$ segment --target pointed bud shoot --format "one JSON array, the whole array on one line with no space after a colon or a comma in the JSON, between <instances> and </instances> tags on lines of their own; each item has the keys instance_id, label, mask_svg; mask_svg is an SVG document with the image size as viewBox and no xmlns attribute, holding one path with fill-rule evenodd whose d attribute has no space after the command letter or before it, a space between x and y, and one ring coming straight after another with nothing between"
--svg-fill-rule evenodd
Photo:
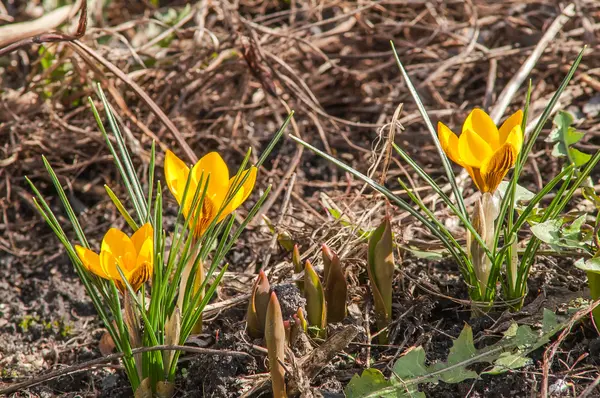
<instances>
[{"instance_id":1,"label":"pointed bud shoot","mask_svg":"<svg viewBox=\"0 0 600 398\"><path fill-rule=\"evenodd\" d=\"M270 294L270 285L264 272L261 270L256 280L251 293L247 313L247 330L249 335L253 338L262 338L265 330L265 323Z\"/></svg>"},{"instance_id":2,"label":"pointed bud shoot","mask_svg":"<svg viewBox=\"0 0 600 398\"><path fill-rule=\"evenodd\" d=\"M301 258L298 244L295 244L293 249L292 256L292 261L294 268L294 273L296 277L298 273L299 274L302 273L304 269L303 265L301 262ZM297 280L296 285L300 291L304 291L304 284L303 280Z\"/></svg>"},{"instance_id":3,"label":"pointed bud shoot","mask_svg":"<svg viewBox=\"0 0 600 398\"><path fill-rule=\"evenodd\" d=\"M306 304L308 322L310 326L316 329L314 336L324 338L326 337L326 324L327 316L324 291L318 276L310 262L306 260L304 274L304 292L307 303Z\"/></svg>"},{"instance_id":4,"label":"pointed bud shoot","mask_svg":"<svg viewBox=\"0 0 600 398\"><path fill-rule=\"evenodd\" d=\"M395 263L393 253L393 241L390 221L387 216L380 226L374 230L369 240L368 249L368 264L367 269L374 301L376 320L378 330L382 330L388 326L391 320L392 312L392 286ZM387 331L379 333L379 340L380 344L388 344L388 338Z\"/></svg>"},{"instance_id":5,"label":"pointed bud shoot","mask_svg":"<svg viewBox=\"0 0 600 398\"><path fill-rule=\"evenodd\" d=\"M346 317L347 309L346 305L347 295L347 285L345 275L342 269L338 255L323 243L322 248L322 252L324 267L324 290L327 309L327 320L329 323L340 322Z\"/></svg>"},{"instance_id":6,"label":"pointed bud shoot","mask_svg":"<svg viewBox=\"0 0 600 398\"><path fill-rule=\"evenodd\" d=\"M273 395L274 398L287 398L285 382L285 371L280 362L284 362L285 354L285 329L281 309L276 295L273 291L268 302L265 329L265 338L268 352L269 366L271 376Z\"/></svg>"}]
</instances>

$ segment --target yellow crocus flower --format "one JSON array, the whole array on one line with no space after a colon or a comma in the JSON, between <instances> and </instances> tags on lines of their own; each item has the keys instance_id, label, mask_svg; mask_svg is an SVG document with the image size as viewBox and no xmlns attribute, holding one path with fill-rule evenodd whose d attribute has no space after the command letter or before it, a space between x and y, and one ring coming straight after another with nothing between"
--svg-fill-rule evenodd
<instances>
[{"instance_id":1,"label":"yellow crocus flower","mask_svg":"<svg viewBox=\"0 0 600 398\"><path fill-rule=\"evenodd\" d=\"M105 279L114 281L121 293L125 293L126 287L117 268L119 268L135 292L151 277L153 270L153 253L154 249L153 228L150 223L146 223L130 237L118 229L112 228L105 234L101 246L100 255L89 249L76 245L76 251L85 268L100 277Z\"/></svg>"},{"instance_id":2,"label":"yellow crocus flower","mask_svg":"<svg viewBox=\"0 0 600 398\"><path fill-rule=\"evenodd\" d=\"M233 187L236 177L230 178L228 167L220 155L216 152L211 152L202 157L191 169L192 174L185 201L182 205L183 196L190 171L189 167L171 151L166 151L164 163L164 170L167 186L182 208L183 215L187 218L190 213L195 192L198 188L198 184L202 183L199 195L204 191L204 185L208 178L208 185L199 215L193 213L194 219L198 216L197 222L193 228L194 235L200 237L216 217L220 210L222 210L217 221L219 222L241 205L249 196L255 184L257 169L253 166L243 172L238 181L238 185L245 177L249 173L247 178L227 204L225 203L237 187Z\"/></svg>"},{"instance_id":3,"label":"yellow crocus flower","mask_svg":"<svg viewBox=\"0 0 600 398\"><path fill-rule=\"evenodd\" d=\"M521 128L523 113L520 109L506 120L499 129L485 111L476 108L468 116L464 123L460 137L456 136L448 127L441 122L438 123L438 135L442 148L450 159L461 166L469 173L481 193L489 192L493 193L510 169L514 166L523 143L523 132Z\"/></svg>"}]
</instances>

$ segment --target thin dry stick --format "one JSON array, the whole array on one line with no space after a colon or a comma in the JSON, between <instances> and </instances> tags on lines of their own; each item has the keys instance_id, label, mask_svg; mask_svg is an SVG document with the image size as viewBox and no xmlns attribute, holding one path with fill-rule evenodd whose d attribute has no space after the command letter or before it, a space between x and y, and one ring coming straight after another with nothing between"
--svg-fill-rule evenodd
<instances>
[{"instance_id":1,"label":"thin dry stick","mask_svg":"<svg viewBox=\"0 0 600 398\"><path fill-rule=\"evenodd\" d=\"M576 398L584 398L590 396L591 392L592 394L596 388L600 383L600 375L598 375L594 381Z\"/></svg>"},{"instance_id":2,"label":"thin dry stick","mask_svg":"<svg viewBox=\"0 0 600 398\"><path fill-rule=\"evenodd\" d=\"M569 19L575 15L575 3L570 3L556 19L552 23L531 54L515 75L511 79L501 93L496 104L493 109L490 116L497 125L503 115L512 99L520 87L536 64L538 60L546 48L562 28Z\"/></svg>"},{"instance_id":3,"label":"thin dry stick","mask_svg":"<svg viewBox=\"0 0 600 398\"><path fill-rule=\"evenodd\" d=\"M569 321L567 325L554 343L544 352L542 369L543 373L542 383L540 397L544 398L548 397L548 385L550 369L551 364L556 353L561 344L571 331L572 327L584 317L591 313L600 303L600 299L592 303L588 308L578 311Z\"/></svg>"},{"instance_id":4,"label":"thin dry stick","mask_svg":"<svg viewBox=\"0 0 600 398\"><path fill-rule=\"evenodd\" d=\"M15 384L7 388L0 390L0 396L7 395L18 391L27 388L37 385L46 381L66 375L86 370L95 366L111 362L124 356L123 352L113 354L78 364L59 370L35 377L27 381ZM245 352L212 349L197 347L174 345L160 345L158 346L137 348L132 350L132 354L154 351L171 351L173 350L212 355L224 355L238 357L253 357Z\"/></svg>"},{"instance_id":5,"label":"thin dry stick","mask_svg":"<svg viewBox=\"0 0 600 398\"><path fill-rule=\"evenodd\" d=\"M282 224L283 220L287 213L287 209L290 202L291 197L294 187L296 179L296 173L294 172L291 177L288 184L288 188L284 197L283 203L280 211L280 215L277 221L276 227ZM269 249L265 258L263 264L261 268L265 270L268 266L274 249L277 242L278 237L278 233L275 233L269 245Z\"/></svg>"},{"instance_id":6,"label":"thin dry stick","mask_svg":"<svg viewBox=\"0 0 600 398\"><path fill-rule=\"evenodd\" d=\"M71 42L74 49L79 52L83 52L92 57L120 79L132 88L136 93L150 108L154 114L158 117L171 133L177 141L190 161L195 164L198 159L194 152L189 146L180 132L158 105L150 98L140 86L118 68L91 48L78 40L75 40Z\"/></svg>"},{"instance_id":7,"label":"thin dry stick","mask_svg":"<svg viewBox=\"0 0 600 398\"><path fill-rule=\"evenodd\" d=\"M70 41L76 40L85 34L87 25L87 1L81 2L81 13L76 31L74 35L57 32L42 33L23 38L24 35L28 35L34 33L38 33L42 27L39 24L44 23L47 30L51 29L58 25L52 25L48 26L48 22L59 19L62 16L51 13L33 22L38 24L38 28L34 29L30 27L30 31L24 32L20 31L18 27L13 30L7 29L8 31L1 30L0 41L0 46L7 45L0 49L0 57L12 52L23 46L34 44L48 43ZM73 9L69 7L67 17ZM26 26L20 26L21 30L26 29ZM9 37L12 33L13 37Z\"/></svg>"}]
</instances>

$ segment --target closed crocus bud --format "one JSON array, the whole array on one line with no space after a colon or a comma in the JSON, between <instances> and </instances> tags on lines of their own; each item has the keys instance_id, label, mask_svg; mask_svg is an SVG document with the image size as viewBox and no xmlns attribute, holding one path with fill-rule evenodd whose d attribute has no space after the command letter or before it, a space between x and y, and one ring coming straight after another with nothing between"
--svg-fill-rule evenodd
<instances>
[{"instance_id":1,"label":"closed crocus bud","mask_svg":"<svg viewBox=\"0 0 600 398\"><path fill-rule=\"evenodd\" d=\"M283 231L277 235L277 239L282 248L288 252L292 251L294 247L294 242L291 236L287 231Z\"/></svg>"},{"instance_id":2,"label":"closed crocus bud","mask_svg":"<svg viewBox=\"0 0 600 398\"><path fill-rule=\"evenodd\" d=\"M479 296L483 299L488 296L487 287L492 265L490 260L486 253L486 248L492 251L495 231L495 220L499 212L497 200L491 193L484 193L475 203L471 219L471 223L474 229L485 243L487 247L483 247L470 231L467 231L467 251L470 256L476 276L478 280Z\"/></svg>"},{"instance_id":3,"label":"closed crocus bud","mask_svg":"<svg viewBox=\"0 0 600 398\"><path fill-rule=\"evenodd\" d=\"M318 276L310 262L306 260L304 274L304 292L306 300L307 317L309 325L314 328L313 337L326 338L327 313L323 288Z\"/></svg>"},{"instance_id":4,"label":"closed crocus bud","mask_svg":"<svg viewBox=\"0 0 600 398\"><path fill-rule=\"evenodd\" d=\"M346 305L347 295L347 285L344 272L341 267L341 263L337 254L324 244L322 247L322 252L324 267L324 290L327 309L327 320L329 323L340 322L346 317L347 309Z\"/></svg>"},{"instance_id":5,"label":"closed crocus bud","mask_svg":"<svg viewBox=\"0 0 600 398\"><path fill-rule=\"evenodd\" d=\"M367 269L374 301L376 320L378 330L382 330L388 326L391 320L392 312L392 287L394 270L393 241L390 221L387 216L381 225L373 231L369 240L368 249L368 264ZM379 340L380 344L388 344L388 333L386 331L379 334Z\"/></svg>"},{"instance_id":6,"label":"closed crocus bud","mask_svg":"<svg viewBox=\"0 0 600 398\"><path fill-rule=\"evenodd\" d=\"M181 316L179 307L176 306L173 312L169 318L168 316L167 322L165 326L165 345L175 345L179 344L181 327ZM163 360L165 369L169 369L170 365L176 351L171 350L167 350L163 352Z\"/></svg>"},{"instance_id":7,"label":"closed crocus bud","mask_svg":"<svg viewBox=\"0 0 600 398\"><path fill-rule=\"evenodd\" d=\"M270 294L270 286L265 273L261 270L256 280L251 293L247 313L247 330L249 335L254 338L259 338L263 337L265 329L265 323Z\"/></svg>"},{"instance_id":8,"label":"closed crocus bud","mask_svg":"<svg viewBox=\"0 0 600 398\"><path fill-rule=\"evenodd\" d=\"M285 354L285 344L286 334L280 305L275 293L272 292L269 299L266 318L265 331L265 337L268 353L270 375L271 375L273 398L283 398L287 397L285 382L285 370L280 362L284 362Z\"/></svg>"}]
</instances>

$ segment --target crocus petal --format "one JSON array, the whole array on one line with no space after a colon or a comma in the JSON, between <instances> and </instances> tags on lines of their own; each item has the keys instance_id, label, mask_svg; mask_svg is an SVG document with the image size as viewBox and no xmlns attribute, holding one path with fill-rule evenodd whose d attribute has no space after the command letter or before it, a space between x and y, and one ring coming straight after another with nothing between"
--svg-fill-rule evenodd
<instances>
[{"instance_id":1,"label":"crocus petal","mask_svg":"<svg viewBox=\"0 0 600 398\"><path fill-rule=\"evenodd\" d=\"M128 271L123 263L122 259L116 257L110 252L106 251L102 251L99 256L100 260L100 264L104 273L107 275L107 279L111 279L115 281L121 281L121 277L118 268L120 268L123 273L127 275Z\"/></svg>"},{"instance_id":2,"label":"crocus petal","mask_svg":"<svg viewBox=\"0 0 600 398\"><path fill-rule=\"evenodd\" d=\"M491 147L482 137L471 130L463 131L458 141L458 151L460 158L464 165L467 165L476 168L480 168L483 162L493 154Z\"/></svg>"},{"instance_id":3,"label":"crocus petal","mask_svg":"<svg viewBox=\"0 0 600 398\"><path fill-rule=\"evenodd\" d=\"M154 258L153 253L153 249L154 249L152 240L148 239L144 243L141 248L136 260L136 268L139 267L143 264L147 264L151 272L153 268L153 260Z\"/></svg>"},{"instance_id":4,"label":"crocus petal","mask_svg":"<svg viewBox=\"0 0 600 398\"><path fill-rule=\"evenodd\" d=\"M153 233L154 233L152 225L150 223L146 223L141 227L131 236L131 240L135 248L136 253L139 255L141 249L143 244L149 239L153 242Z\"/></svg>"},{"instance_id":5,"label":"crocus petal","mask_svg":"<svg viewBox=\"0 0 600 398\"><path fill-rule=\"evenodd\" d=\"M227 193L229 181L229 171L226 164L220 155L216 152L211 152L202 157L194 166L192 169L192 178L196 185L200 183L200 179L204 178L200 188L200 194L201 194L208 178L207 196L208 196L212 199L215 205L220 206Z\"/></svg>"},{"instance_id":6,"label":"crocus petal","mask_svg":"<svg viewBox=\"0 0 600 398\"><path fill-rule=\"evenodd\" d=\"M438 122L438 138L440 142L442 148L448 157L457 164L462 165L458 151L458 143L459 139L446 125L441 122Z\"/></svg>"},{"instance_id":7,"label":"crocus petal","mask_svg":"<svg viewBox=\"0 0 600 398\"><path fill-rule=\"evenodd\" d=\"M519 152L520 153L523 143L523 133L520 124L514 126L507 136L505 144L511 144L516 150L518 155Z\"/></svg>"},{"instance_id":8,"label":"crocus petal","mask_svg":"<svg viewBox=\"0 0 600 398\"><path fill-rule=\"evenodd\" d=\"M115 259L121 263L124 271L129 271L133 269L135 265L135 261L137 252L134 245L129 237L121 231L115 228L111 228L104 237L101 247L101 265L104 266L102 263L102 255L106 252L110 253Z\"/></svg>"},{"instance_id":9,"label":"crocus petal","mask_svg":"<svg viewBox=\"0 0 600 398\"><path fill-rule=\"evenodd\" d=\"M151 276L152 269L149 267L148 263L144 263L137 268L133 270L131 274L127 276L128 281L131 286L133 290L137 292L141 287Z\"/></svg>"},{"instance_id":10,"label":"crocus petal","mask_svg":"<svg viewBox=\"0 0 600 398\"><path fill-rule=\"evenodd\" d=\"M75 248L78 256L87 270L107 280L109 277L103 270L100 264L100 260L99 255L92 251L88 249L78 245L76 245Z\"/></svg>"},{"instance_id":11,"label":"crocus petal","mask_svg":"<svg viewBox=\"0 0 600 398\"><path fill-rule=\"evenodd\" d=\"M231 199L228 204L219 217L219 221L223 220L226 216L238 208L250 195L254 187L257 174L257 168L253 166L249 169L244 171L237 180L238 187L231 186L236 182L236 176L232 177L229 182L232 192L237 188L237 192ZM239 184L245 177L245 181L240 187Z\"/></svg>"},{"instance_id":12,"label":"crocus petal","mask_svg":"<svg viewBox=\"0 0 600 398\"><path fill-rule=\"evenodd\" d=\"M513 114L508 118L505 121L502 125L499 130L499 141L501 145L505 143L509 135L513 129L517 126L521 126L523 118L523 111L519 110Z\"/></svg>"},{"instance_id":13,"label":"crocus petal","mask_svg":"<svg viewBox=\"0 0 600 398\"><path fill-rule=\"evenodd\" d=\"M171 151L167 150L164 161L164 170L166 183L169 189L180 205L181 205L189 173L189 167ZM190 186L193 184L190 184L188 196L193 196L195 190L195 186Z\"/></svg>"},{"instance_id":14,"label":"crocus petal","mask_svg":"<svg viewBox=\"0 0 600 398\"><path fill-rule=\"evenodd\" d=\"M481 192L494 192L502 180L511 168L514 166L518 153L517 149L511 143L506 143L488 159L484 163L480 171L483 180L485 184L485 188Z\"/></svg>"},{"instance_id":15,"label":"crocus petal","mask_svg":"<svg viewBox=\"0 0 600 398\"><path fill-rule=\"evenodd\" d=\"M469 130L474 132L486 142L493 151L499 148L500 145L498 129L493 121L487 113L481 109L475 108L468 116L463 124L462 135Z\"/></svg>"},{"instance_id":16,"label":"crocus petal","mask_svg":"<svg viewBox=\"0 0 600 398\"><path fill-rule=\"evenodd\" d=\"M464 168L468 173L471 177L476 186L479 191L483 191L485 185L481 177L480 170L478 169L473 168L469 166L464 166Z\"/></svg>"},{"instance_id":17,"label":"crocus petal","mask_svg":"<svg viewBox=\"0 0 600 398\"><path fill-rule=\"evenodd\" d=\"M135 268L127 277L130 284L135 292L148 280L152 277L153 267L153 242L149 239L144 242L144 243L138 255Z\"/></svg>"}]
</instances>

